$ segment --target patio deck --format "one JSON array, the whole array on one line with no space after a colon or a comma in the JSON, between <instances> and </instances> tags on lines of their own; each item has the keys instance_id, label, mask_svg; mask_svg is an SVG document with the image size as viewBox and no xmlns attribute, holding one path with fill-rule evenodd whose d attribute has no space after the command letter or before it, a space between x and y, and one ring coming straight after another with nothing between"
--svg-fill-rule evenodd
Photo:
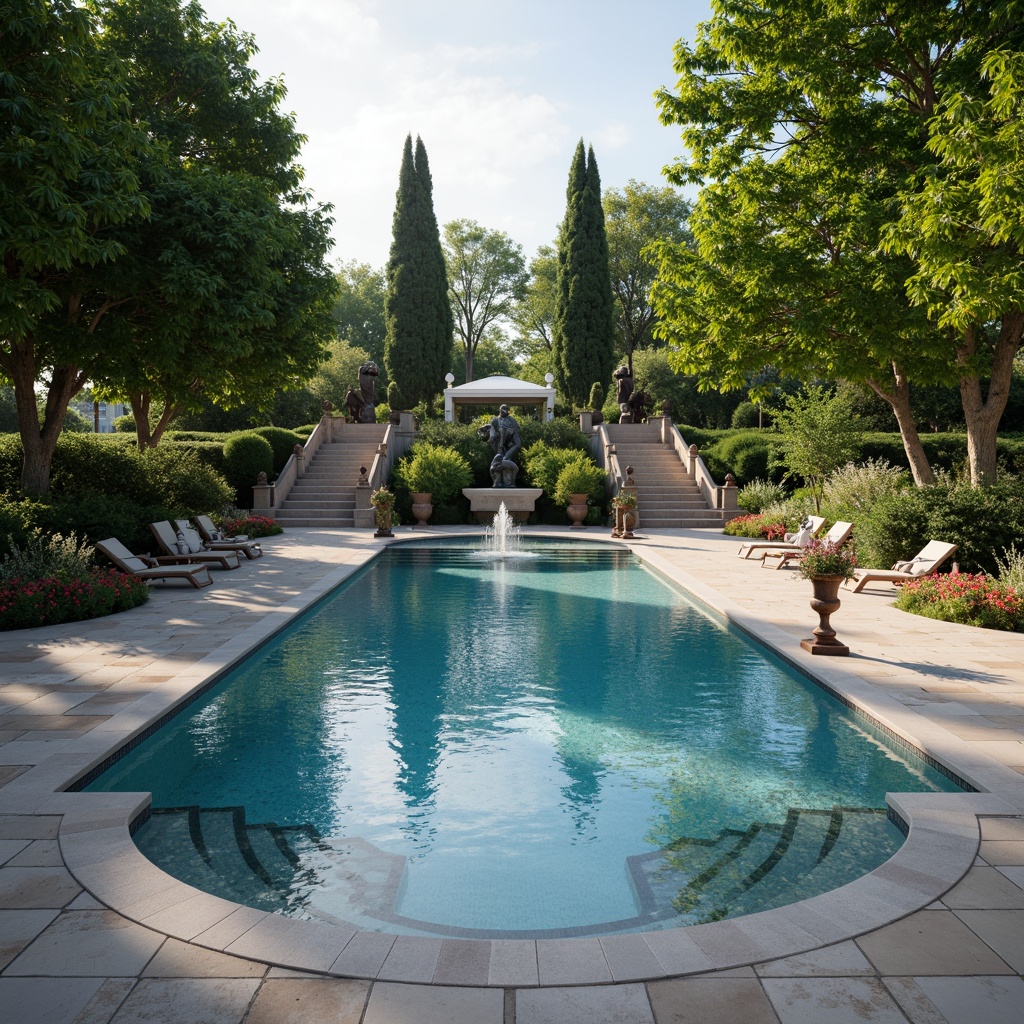
<instances>
[{"instance_id":1,"label":"patio deck","mask_svg":"<svg viewBox=\"0 0 1024 1024\"><path fill-rule=\"evenodd\" d=\"M798 646L815 622L805 584L734 556L738 541L711 530L647 531L632 544L636 553L838 693L975 785L982 793L912 795L891 801L911 826L910 839L894 860L855 884L791 908L669 932L596 939L486 942L386 936L276 918L192 891L149 865L128 840L126 826L143 804L122 794L63 793L66 783L254 646L371 557L379 547L370 532L305 528L265 541L267 555L203 589L160 587L142 609L90 622L0 634L0 1008L9 1024L140 1022L411 1024L678 1024L685 1021L789 1024L864 1021L960 1024L1018 1022L1024 1000L1024 663L1024 637L937 622L896 611L891 586L846 595L833 623L852 652L848 659L813 658ZM593 528L575 535L591 541L607 533Z\"/></svg>"}]
</instances>

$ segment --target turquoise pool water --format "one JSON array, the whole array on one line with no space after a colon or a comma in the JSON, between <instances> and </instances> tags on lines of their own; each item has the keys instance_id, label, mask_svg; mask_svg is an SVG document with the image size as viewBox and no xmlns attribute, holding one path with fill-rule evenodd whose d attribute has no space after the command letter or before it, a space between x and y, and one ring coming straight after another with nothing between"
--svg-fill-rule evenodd
<instances>
[{"instance_id":1,"label":"turquoise pool water","mask_svg":"<svg viewBox=\"0 0 1024 1024\"><path fill-rule=\"evenodd\" d=\"M889 858L903 838L883 815L886 791L953 790L955 785L911 754L894 748L821 690L754 645L621 549L610 545L549 544L520 559L495 560L466 544L394 546L95 781L89 789L152 791L154 813L135 838L155 863L192 884L238 901L287 913L388 931L473 936L587 934L669 927L766 909L842 885Z\"/></svg>"}]
</instances>

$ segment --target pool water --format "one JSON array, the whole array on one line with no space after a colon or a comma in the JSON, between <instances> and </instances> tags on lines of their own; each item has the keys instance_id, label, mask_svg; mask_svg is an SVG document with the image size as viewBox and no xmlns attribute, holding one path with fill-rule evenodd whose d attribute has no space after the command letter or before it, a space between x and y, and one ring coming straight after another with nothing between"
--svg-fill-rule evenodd
<instances>
[{"instance_id":1,"label":"pool water","mask_svg":"<svg viewBox=\"0 0 1024 1024\"><path fill-rule=\"evenodd\" d=\"M883 813L887 791L954 790L954 784L907 751L895 749L844 707L616 546L548 543L515 560L488 557L476 543L393 546L93 783L90 789L152 791L154 814L135 836L144 853L166 870L207 891L283 913L413 934L484 936L596 934L679 926L778 906L836 887L870 870L892 855L903 838Z\"/></svg>"}]
</instances>

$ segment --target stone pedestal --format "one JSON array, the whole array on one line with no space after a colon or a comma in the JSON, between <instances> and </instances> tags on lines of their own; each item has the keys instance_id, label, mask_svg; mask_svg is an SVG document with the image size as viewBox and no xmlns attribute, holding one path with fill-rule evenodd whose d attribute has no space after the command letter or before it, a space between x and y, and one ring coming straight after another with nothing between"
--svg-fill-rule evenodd
<instances>
[{"instance_id":1,"label":"stone pedestal","mask_svg":"<svg viewBox=\"0 0 1024 1024\"><path fill-rule=\"evenodd\" d=\"M470 500L471 510L478 522L490 524L499 507L503 503L515 522L525 523L535 507L535 502L544 492L539 488L466 488L461 492Z\"/></svg>"}]
</instances>

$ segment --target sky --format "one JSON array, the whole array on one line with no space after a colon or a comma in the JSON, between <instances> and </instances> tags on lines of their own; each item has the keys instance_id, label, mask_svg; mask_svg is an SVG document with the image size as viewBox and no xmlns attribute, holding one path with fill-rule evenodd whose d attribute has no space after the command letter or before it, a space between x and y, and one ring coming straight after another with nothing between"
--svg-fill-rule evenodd
<instances>
[{"instance_id":1,"label":"sky","mask_svg":"<svg viewBox=\"0 0 1024 1024\"><path fill-rule=\"evenodd\" d=\"M260 51L251 62L263 78L282 76L288 92L283 109L294 112L298 130L309 137L300 159L315 199L334 205L334 262L354 260L382 268L387 259L403 143L407 134L422 136L430 164L438 223L464 217L507 233L532 257L539 245L552 243L563 215L570 162L579 138L594 149L604 188L621 188L631 179L664 186L662 169L683 152L678 128L660 125L653 95L659 87L674 87L673 46L678 39L694 40L698 23L709 16L710 0L468 0L200 0L212 21L230 20L254 36Z\"/></svg>"}]
</instances>

